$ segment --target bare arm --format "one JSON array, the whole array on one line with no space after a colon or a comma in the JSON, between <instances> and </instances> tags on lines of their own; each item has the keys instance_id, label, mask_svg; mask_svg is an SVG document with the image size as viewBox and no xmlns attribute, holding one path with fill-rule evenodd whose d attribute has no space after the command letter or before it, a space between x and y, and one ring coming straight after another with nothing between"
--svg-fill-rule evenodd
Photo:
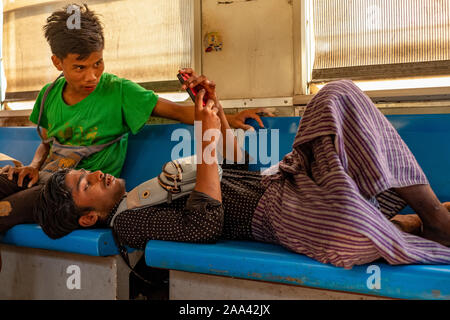
<instances>
[{"instance_id":1,"label":"bare arm","mask_svg":"<svg viewBox=\"0 0 450 320\"><path fill-rule=\"evenodd\" d=\"M158 101L152 113L152 116L156 116L174 120L189 124L193 124L195 115L195 106L185 106L175 103L163 98L158 98ZM256 120L262 128L264 126L258 114L265 110L261 108L245 110L235 114L228 114L224 115L227 121L232 127L247 130L253 128L250 126L245 124L246 119L251 118ZM201 83L208 79L203 75L197 76L193 70L189 68L178 71L187 74L191 77L181 86L184 91L188 86L192 88L194 87L201 88L203 84ZM209 94L208 88L206 88L206 96L205 101L208 99L214 99ZM274 116L270 112L266 112L267 115Z\"/></svg>"},{"instance_id":2,"label":"bare arm","mask_svg":"<svg viewBox=\"0 0 450 320\"><path fill-rule=\"evenodd\" d=\"M194 124L194 106L184 106L173 102L163 98L158 98L158 101L152 113L152 117L153 116L161 117L178 121L188 124Z\"/></svg>"},{"instance_id":3,"label":"bare arm","mask_svg":"<svg viewBox=\"0 0 450 320\"><path fill-rule=\"evenodd\" d=\"M197 77L190 68L189 71L191 76L182 87L189 86L191 87L195 86L204 88L207 98L214 101L214 107L217 111L217 116L219 117L221 124L220 128L222 139L222 150L219 150L225 158L235 163L243 160L244 154L239 146L236 138L233 133L229 123L230 119L230 116L225 114L222 106L216 92L216 84L205 76L204 75ZM246 110L236 115L240 117L241 124L241 128L248 129L249 126L244 124L246 118L252 118L258 121L261 127L264 127L260 118L256 115L248 112L252 110ZM241 117L244 112L248 116ZM260 109L256 109L255 111L260 111ZM236 119L233 116L232 119Z\"/></svg>"},{"instance_id":4,"label":"bare arm","mask_svg":"<svg viewBox=\"0 0 450 320\"><path fill-rule=\"evenodd\" d=\"M244 154L239 146L237 139L234 135L227 118L219 101L216 96L215 100L215 105L218 110L217 114L221 122L222 146L222 154L224 158L229 160L234 163L243 162Z\"/></svg>"},{"instance_id":5,"label":"bare arm","mask_svg":"<svg viewBox=\"0 0 450 320\"><path fill-rule=\"evenodd\" d=\"M220 131L221 122L217 114L217 109L213 110L214 100L209 100L204 108L202 101L205 91L203 88L197 95L195 110L195 121L202 121L202 131L197 133L202 135L200 137L196 136L198 149L197 150L197 177L196 184L194 189L199 192L206 194L212 198L221 202L222 201L220 184L217 159L216 148L218 142L213 136L212 141L204 141L203 137L205 132L210 129ZM210 148L211 152L205 152L206 148ZM212 160L209 156L213 158Z\"/></svg>"},{"instance_id":6,"label":"bare arm","mask_svg":"<svg viewBox=\"0 0 450 320\"><path fill-rule=\"evenodd\" d=\"M36 151L32 161L28 166L20 167L13 167L9 165L4 167L5 168L0 169L0 174L6 174L9 180L13 180L14 174L18 174L17 185L22 188L23 181L25 177L31 178L29 183L28 183L27 187L33 186L39 179L39 170L47 158L50 150L50 145L42 142L41 143L36 150ZM45 140L47 137L47 131L44 129L42 129L42 133Z\"/></svg>"},{"instance_id":7,"label":"bare arm","mask_svg":"<svg viewBox=\"0 0 450 320\"><path fill-rule=\"evenodd\" d=\"M178 104L169 100L162 98L158 98L158 101L152 113L152 116L155 116L173 120L192 125L194 122L194 117L195 109L194 105L187 106ZM264 126L258 114L264 109L260 108L259 109L247 110L242 111L236 114L224 114L224 116L227 121L228 125L233 124L233 128L241 128L245 130L251 129L251 126L245 124L245 119L250 118L255 119L261 127L265 127ZM269 113L268 113L268 115L274 115Z\"/></svg>"},{"instance_id":8,"label":"bare arm","mask_svg":"<svg viewBox=\"0 0 450 320\"><path fill-rule=\"evenodd\" d=\"M41 142L41 143L38 147L33 158L33 159L29 165L29 166L39 170L49 155L50 147L49 143L45 143ZM42 128L42 134L44 139L47 139L47 130Z\"/></svg>"}]
</instances>

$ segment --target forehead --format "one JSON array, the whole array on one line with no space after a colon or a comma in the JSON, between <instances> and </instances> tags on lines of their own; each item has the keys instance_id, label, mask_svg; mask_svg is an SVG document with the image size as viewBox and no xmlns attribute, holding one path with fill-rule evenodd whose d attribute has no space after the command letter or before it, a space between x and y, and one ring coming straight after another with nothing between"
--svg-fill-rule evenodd
<instances>
[{"instance_id":1,"label":"forehead","mask_svg":"<svg viewBox=\"0 0 450 320\"><path fill-rule=\"evenodd\" d=\"M71 190L76 190L76 187L78 183L79 179L81 175L81 171L79 170L72 170L66 175L65 180L66 186Z\"/></svg>"},{"instance_id":2,"label":"forehead","mask_svg":"<svg viewBox=\"0 0 450 320\"><path fill-rule=\"evenodd\" d=\"M103 58L103 51L95 51L97 52L92 52L87 58L80 60L78 59L79 55L80 54L73 53L69 53L63 60L64 63L69 64L76 64L78 65L91 64L95 63Z\"/></svg>"}]
</instances>

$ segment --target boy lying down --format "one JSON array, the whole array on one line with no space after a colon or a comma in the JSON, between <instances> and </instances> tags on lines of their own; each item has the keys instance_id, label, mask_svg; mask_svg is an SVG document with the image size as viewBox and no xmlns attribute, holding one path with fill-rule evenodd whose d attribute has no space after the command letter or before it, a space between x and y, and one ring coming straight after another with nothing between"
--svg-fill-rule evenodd
<instances>
[{"instance_id":1,"label":"boy lying down","mask_svg":"<svg viewBox=\"0 0 450 320\"><path fill-rule=\"evenodd\" d=\"M224 167L220 181L217 161L203 161L197 165L197 178L194 190L189 194L169 203L131 208L117 212L121 202L126 200L125 181L99 171L63 170L55 173L42 190L35 215L46 234L52 238L59 238L78 228L112 224L113 231L120 242L131 247L142 248L152 239L203 243L213 243L219 239L252 240L275 243L324 263L347 268L383 258L390 264L410 264L415 263L450 264L450 216L445 204L440 203L411 152L392 126L364 93L350 81L343 80L330 83L320 90L308 105L302 119L291 151L267 174L243 170L237 166ZM220 130L224 137L229 126L217 96L214 83L203 77L197 80L203 88L198 94L195 109L195 121L202 121L202 134L209 129ZM418 215L396 215L408 203ZM214 141L211 155L216 156L218 142ZM232 141L236 157L240 156L236 141ZM209 99L205 107L201 102L205 94ZM201 142L203 150L212 142ZM226 138L222 150L226 150ZM415 234L404 232L414 230Z\"/></svg>"}]
</instances>

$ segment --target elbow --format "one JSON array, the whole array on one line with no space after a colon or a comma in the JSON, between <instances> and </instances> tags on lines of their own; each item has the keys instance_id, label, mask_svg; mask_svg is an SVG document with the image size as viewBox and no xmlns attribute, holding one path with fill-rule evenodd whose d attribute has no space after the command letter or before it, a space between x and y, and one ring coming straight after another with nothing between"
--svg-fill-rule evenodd
<instances>
[{"instance_id":1,"label":"elbow","mask_svg":"<svg viewBox=\"0 0 450 320\"><path fill-rule=\"evenodd\" d=\"M201 223L193 223L197 226L192 229L194 236L192 240L197 243L215 243L221 239L223 233L224 221L224 212L223 207L223 205L215 206L212 210L207 210L206 215Z\"/></svg>"}]
</instances>

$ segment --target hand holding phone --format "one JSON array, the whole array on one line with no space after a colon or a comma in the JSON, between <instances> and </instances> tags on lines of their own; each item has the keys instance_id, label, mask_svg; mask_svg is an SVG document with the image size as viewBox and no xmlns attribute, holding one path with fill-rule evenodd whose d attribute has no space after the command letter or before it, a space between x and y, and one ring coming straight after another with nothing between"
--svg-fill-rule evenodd
<instances>
[{"instance_id":1,"label":"hand holding phone","mask_svg":"<svg viewBox=\"0 0 450 320\"><path fill-rule=\"evenodd\" d=\"M196 97L198 93L196 89L194 88L187 87L187 89L186 90L193 101L195 104ZM189 75L184 73L178 73L177 76L181 84L183 85L185 81L189 78ZM206 102L204 98L203 101L203 106L206 106Z\"/></svg>"}]
</instances>

